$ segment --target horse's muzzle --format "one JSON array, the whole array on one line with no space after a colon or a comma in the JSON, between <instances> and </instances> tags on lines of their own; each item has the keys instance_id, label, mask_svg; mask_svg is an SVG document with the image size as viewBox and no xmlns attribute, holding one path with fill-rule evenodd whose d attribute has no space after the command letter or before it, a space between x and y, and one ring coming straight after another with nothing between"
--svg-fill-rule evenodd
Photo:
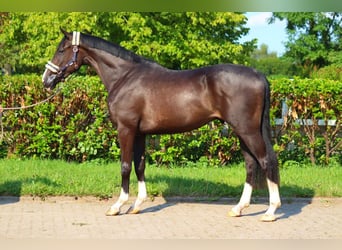
<instances>
[{"instance_id":1,"label":"horse's muzzle","mask_svg":"<svg viewBox=\"0 0 342 250\"><path fill-rule=\"evenodd\" d=\"M42 79L43 83L45 88L50 89L54 89L58 82L62 81L61 80L56 74L52 74Z\"/></svg>"}]
</instances>

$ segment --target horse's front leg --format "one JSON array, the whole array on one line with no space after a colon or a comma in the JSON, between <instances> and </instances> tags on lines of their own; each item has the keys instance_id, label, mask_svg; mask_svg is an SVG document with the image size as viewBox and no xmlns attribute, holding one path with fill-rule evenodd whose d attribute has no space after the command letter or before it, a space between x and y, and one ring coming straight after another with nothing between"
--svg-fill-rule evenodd
<instances>
[{"instance_id":1,"label":"horse's front leg","mask_svg":"<svg viewBox=\"0 0 342 250\"><path fill-rule=\"evenodd\" d=\"M253 189L253 173L254 169L258 167L257 163L247 150L245 145L243 141L241 139L240 142L242 153L245 159L246 169L246 180L240 200L238 204L234 206L228 214L232 217L240 217L243 209L248 207L250 204L251 197Z\"/></svg>"},{"instance_id":2,"label":"horse's front leg","mask_svg":"<svg viewBox=\"0 0 342 250\"><path fill-rule=\"evenodd\" d=\"M120 214L120 208L128 201L129 195L129 182L131 170L132 162L133 141L134 141L135 134L132 130L126 129L118 129L118 137L121 149L121 173L122 179L121 190L120 195L117 201L111 207L106 213L107 216L112 216Z\"/></svg>"},{"instance_id":3,"label":"horse's front leg","mask_svg":"<svg viewBox=\"0 0 342 250\"><path fill-rule=\"evenodd\" d=\"M137 198L135 202L130 208L128 212L129 213L135 214L140 212L141 207L142 203L146 200L147 196L147 192L146 189L144 172L145 170L145 135L140 135L135 137L134 146L134 160L135 172L137 177L138 183L138 194Z\"/></svg>"}]
</instances>

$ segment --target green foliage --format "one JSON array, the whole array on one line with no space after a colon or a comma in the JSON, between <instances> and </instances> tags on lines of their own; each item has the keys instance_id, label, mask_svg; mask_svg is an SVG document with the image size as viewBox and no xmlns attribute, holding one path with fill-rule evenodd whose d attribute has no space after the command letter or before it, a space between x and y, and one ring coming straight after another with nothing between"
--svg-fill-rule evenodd
<instances>
[{"instance_id":1,"label":"green foliage","mask_svg":"<svg viewBox=\"0 0 342 250\"><path fill-rule=\"evenodd\" d=\"M249 31L245 26L246 18L243 14L224 12L215 13L213 12L151 13L116 12L50 12L46 13L40 12L12 12L7 14L0 25L1 30L0 35L0 68L9 63L16 73L41 72L47 60L50 60L62 36L59 30L60 26L69 31L76 30L98 36L121 45L143 56L153 59L163 65L175 69L184 69L225 62L245 64L249 55L254 48L255 41L246 42L242 44L237 43L239 39Z\"/></svg>"},{"instance_id":2,"label":"green foliage","mask_svg":"<svg viewBox=\"0 0 342 250\"><path fill-rule=\"evenodd\" d=\"M276 52L269 52L267 44L261 44L260 48L255 49L251 55L250 66L256 69L269 77L292 77L296 74L298 70L296 66L289 60L285 57L278 57Z\"/></svg>"},{"instance_id":3,"label":"green foliage","mask_svg":"<svg viewBox=\"0 0 342 250\"><path fill-rule=\"evenodd\" d=\"M312 78L329 79L333 80L342 81L342 63L340 64L334 64L326 66L312 72L311 76Z\"/></svg>"},{"instance_id":4,"label":"green foliage","mask_svg":"<svg viewBox=\"0 0 342 250\"><path fill-rule=\"evenodd\" d=\"M326 66L336 63L336 59L341 58L341 45L342 25L341 27L342 15L340 12L331 12L327 13L319 12L274 12L270 22L273 22L277 19L286 21L287 25L288 40L286 43L286 50L285 57L289 58L294 62L302 67L302 76L309 76L311 72L320 68Z\"/></svg>"},{"instance_id":5,"label":"green foliage","mask_svg":"<svg viewBox=\"0 0 342 250\"><path fill-rule=\"evenodd\" d=\"M253 49L254 42L247 42L243 44L237 44L239 38L247 33L248 29L243 26L246 22L245 16L241 14L226 12L227 13L201 12L183 12L181 13L132 13L127 16L127 21L123 27L124 33L128 35L128 39L122 42L123 46L140 54L152 58L163 65L170 68L177 69L187 69L205 65L215 64L224 62L241 63L245 63L248 55Z\"/></svg>"},{"instance_id":6,"label":"green foliage","mask_svg":"<svg viewBox=\"0 0 342 250\"><path fill-rule=\"evenodd\" d=\"M203 165L219 165L241 161L242 157L239 150L239 141L234 135L232 129L218 121L214 121L196 130L187 133L157 136L152 136L149 144L151 145L149 152L151 159L151 163L155 163L159 165L169 165L175 163L184 165L188 165L191 162L199 162Z\"/></svg>"},{"instance_id":7,"label":"green foliage","mask_svg":"<svg viewBox=\"0 0 342 250\"><path fill-rule=\"evenodd\" d=\"M116 133L108 119L108 114L106 102L107 94L102 84L97 77L88 77L87 79L81 77L73 79L63 86L62 91L48 103L42 104L31 109L15 111L6 111L3 115L3 122L5 129L4 140L0 147L6 148L8 156L34 157L49 158L59 158L67 160L81 161L90 160L97 158L102 158L107 159L112 158L117 159L119 150L115 142ZM45 99L49 94L44 90L39 76L33 75L20 75L13 77L4 77L0 78L1 83L0 88L0 99L2 107L13 107L29 105Z\"/></svg>"},{"instance_id":8,"label":"green foliage","mask_svg":"<svg viewBox=\"0 0 342 250\"><path fill-rule=\"evenodd\" d=\"M64 159L70 161L103 161L120 160L120 151L117 139L117 132L109 121L106 101L107 93L98 77L79 77L72 78L64 84L61 92L49 102L30 109L4 112L2 120L4 127L4 138L0 143L0 157L7 157ZM317 79L296 79L277 79L271 81L271 116L274 139L274 147L282 164L288 161L320 163L341 162L341 115L342 105L341 101L342 85L341 81ZM239 143L230 127L217 121L188 133L169 135L156 135L147 137L147 158L150 163L172 165L190 165L192 161L204 166L236 163L241 161L242 157L239 150ZM29 105L45 99L49 94L43 88L40 77L35 75L18 75L14 76L0 76L0 106L7 107ZM281 107L282 100L286 101L290 111L283 117ZM278 127L274 122L275 118L283 118L284 125ZM327 126L328 120L336 120L335 126ZM318 126L319 119L324 121L323 126ZM305 123L310 118L313 124Z\"/></svg>"},{"instance_id":9,"label":"green foliage","mask_svg":"<svg viewBox=\"0 0 342 250\"><path fill-rule=\"evenodd\" d=\"M283 117L284 121L284 125L275 132L276 136L276 147L280 154L280 159L289 159L303 161L308 156L313 165L317 162L327 164L332 156L338 158L341 162L341 147L342 143L340 130L341 124L342 112L341 114L342 106L341 98L342 92L342 82L323 79L300 79L296 78L292 80L284 79L272 80L273 109L272 113L277 117L281 117L281 101L285 100L289 108L288 114ZM335 126L328 126L329 120L335 120ZM319 120L324 122L319 127Z\"/></svg>"}]
</instances>

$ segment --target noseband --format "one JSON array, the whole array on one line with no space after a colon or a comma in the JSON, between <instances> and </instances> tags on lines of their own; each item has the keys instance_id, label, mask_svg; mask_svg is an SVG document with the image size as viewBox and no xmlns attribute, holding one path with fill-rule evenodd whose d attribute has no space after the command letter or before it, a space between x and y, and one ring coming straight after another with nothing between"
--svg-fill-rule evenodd
<instances>
[{"instance_id":1,"label":"noseband","mask_svg":"<svg viewBox=\"0 0 342 250\"><path fill-rule=\"evenodd\" d=\"M63 78L63 75L64 73L70 66L75 65L75 68L79 67L78 66L76 62L77 62L77 56L79 49L78 47L80 43L80 32L78 32L74 31L73 34L72 41L73 51L73 55L71 60L61 68L50 61L46 64L46 70L49 70L54 73ZM43 80L44 78L44 77L45 73L43 76Z\"/></svg>"}]
</instances>

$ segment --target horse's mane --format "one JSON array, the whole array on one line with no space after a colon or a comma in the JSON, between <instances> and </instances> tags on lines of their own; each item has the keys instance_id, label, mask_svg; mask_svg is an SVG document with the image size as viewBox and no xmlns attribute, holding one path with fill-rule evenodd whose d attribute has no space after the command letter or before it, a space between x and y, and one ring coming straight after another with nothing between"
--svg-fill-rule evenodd
<instances>
[{"instance_id":1,"label":"horse's mane","mask_svg":"<svg viewBox=\"0 0 342 250\"><path fill-rule=\"evenodd\" d=\"M144 62L154 63L154 61L148 59L138 55L124 48L119 45L109 42L101 38L85 34L82 33L81 38L81 42L92 48L93 48L105 51L115 56L123 59L129 61L136 63L146 63Z\"/></svg>"}]
</instances>

